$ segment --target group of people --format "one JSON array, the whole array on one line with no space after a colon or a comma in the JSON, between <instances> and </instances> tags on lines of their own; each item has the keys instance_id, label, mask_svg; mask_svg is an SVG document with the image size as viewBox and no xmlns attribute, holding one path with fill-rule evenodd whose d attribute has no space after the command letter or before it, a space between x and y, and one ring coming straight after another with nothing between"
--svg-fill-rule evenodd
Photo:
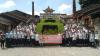
<instances>
[{"instance_id":1,"label":"group of people","mask_svg":"<svg viewBox=\"0 0 100 56\"><path fill-rule=\"evenodd\" d=\"M13 45L18 46L32 46L36 45L34 46L38 45L38 40L37 42L38 38L38 33L37 35L35 31L33 34L29 35L24 35L24 37L22 38L16 37L10 38L6 38L6 43L7 47L10 47L11 45L15 46Z\"/></svg>"},{"instance_id":2,"label":"group of people","mask_svg":"<svg viewBox=\"0 0 100 56\"><path fill-rule=\"evenodd\" d=\"M95 32L85 28L84 26L79 24L80 23L76 24L73 20L68 20L70 21L72 22L70 22L65 25L65 29L63 35L63 44L65 45L66 44L71 45L75 45L73 46L78 45L84 46L87 45L94 45L95 39L99 40L98 39L98 37L95 33Z\"/></svg>"},{"instance_id":3,"label":"group of people","mask_svg":"<svg viewBox=\"0 0 100 56\"><path fill-rule=\"evenodd\" d=\"M35 46L39 45L38 42L38 35L35 31L34 33L30 35L25 35L27 34L23 35L22 33L23 37L16 36L12 34L13 35L7 34L0 34L0 40L1 48L4 49L6 47L21 46ZM9 37L9 35L10 35L10 36Z\"/></svg>"},{"instance_id":4,"label":"group of people","mask_svg":"<svg viewBox=\"0 0 100 56\"><path fill-rule=\"evenodd\" d=\"M85 45L88 44L89 40L89 35L90 34L92 33L87 33L88 32L78 30L77 32L73 32L70 30L66 30L63 35L64 40L64 44L74 45L79 44ZM93 38L95 37L92 36L92 40L95 40ZM93 41L90 40L92 43Z\"/></svg>"}]
</instances>

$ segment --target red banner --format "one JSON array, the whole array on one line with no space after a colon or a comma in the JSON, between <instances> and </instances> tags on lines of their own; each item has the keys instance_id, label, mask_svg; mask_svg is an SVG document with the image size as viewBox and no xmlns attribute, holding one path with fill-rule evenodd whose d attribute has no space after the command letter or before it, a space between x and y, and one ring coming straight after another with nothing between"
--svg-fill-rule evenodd
<instances>
[{"instance_id":1,"label":"red banner","mask_svg":"<svg viewBox=\"0 0 100 56\"><path fill-rule=\"evenodd\" d=\"M40 38L41 36L42 43L55 44L61 44L62 42L62 37L59 35L41 35Z\"/></svg>"}]
</instances>

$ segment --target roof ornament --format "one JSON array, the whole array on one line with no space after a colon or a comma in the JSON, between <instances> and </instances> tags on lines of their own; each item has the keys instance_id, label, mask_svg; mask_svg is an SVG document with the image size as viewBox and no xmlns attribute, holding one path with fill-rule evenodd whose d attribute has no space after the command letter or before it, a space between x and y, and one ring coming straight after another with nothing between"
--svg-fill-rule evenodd
<instances>
[{"instance_id":1,"label":"roof ornament","mask_svg":"<svg viewBox=\"0 0 100 56\"><path fill-rule=\"evenodd\" d=\"M47 14L51 14L56 10L54 10L48 6L49 7L44 10L43 11Z\"/></svg>"}]
</instances>

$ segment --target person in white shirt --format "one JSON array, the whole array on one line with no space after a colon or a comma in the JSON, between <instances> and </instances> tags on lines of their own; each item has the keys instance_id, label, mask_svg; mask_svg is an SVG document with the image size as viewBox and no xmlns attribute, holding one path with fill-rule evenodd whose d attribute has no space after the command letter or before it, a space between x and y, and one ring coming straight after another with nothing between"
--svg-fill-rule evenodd
<instances>
[{"instance_id":1,"label":"person in white shirt","mask_svg":"<svg viewBox=\"0 0 100 56\"><path fill-rule=\"evenodd\" d=\"M67 39L68 37L69 39L69 34L67 29L65 33Z\"/></svg>"},{"instance_id":2,"label":"person in white shirt","mask_svg":"<svg viewBox=\"0 0 100 56\"><path fill-rule=\"evenodd\" d=\"M82 44L82 31L80 30L79 29L78 34L79 37L78 42L80 44Z\"/></svg>"},{"instance_id":3,"label":"person in white shirt","mask_svg":"<svg viewBox=\"0 0 100 56\"><path fill-rule=\"evenodd\" d=\"M73 46L77 45L76 44L77 33L76 35L75 31L72 36L73 36L72 41Z\"/></svg>"},{"instance_id":4,"label":"person in white shirt","mask_svg":"<svg viewBox=\"0 0 100 56\"><path fill-rule=\"evenodd\" d=\"M33 39L35 39L35 34L33 32L31 35L32 40Z\"/></svg>"},{"instance_id":5,"label":"person in white shirt","mask_svg":"<svg viewBox=\"0 0 100 56\"><path fill-rule=\"evenodd\" d=\"M98 32L96 30L95 36L95 40L96 46L99 46L100 42L99 44L100 41Z\"/></svg>"},{"instance_id":6,"label":"person in white shirt","mask_svg":"<svg viewBox=\"0 0 100 56\"><path fill-rule=\"evenodd\" d=\"M39 44L39 36L36 32L35 34L35 45L38 46Z\"/></svg>"},{"instance_id":7,"label":"person in white shirt","mask_svg":"<svg viewBox=\"0 0 100 56\"><path fill-rule=\"evenodd\" d=\"M82 45L85 46L86 35L85 31L82 31Z\"/></svg>"},{"instance_id":8,"label":"person in white shirt","mask_svg":"<svg viewBox=\"0 0 100 56\"><path fill-rule=\"evenodd\" d=\"M95 35L95 39L99 39L99 35L97 31L96 31Z\"/></svg>"},{"instance_id":9,"label":"person in white shirt","mask_svg":"<svg viewBox=\"0 0 100 56\"><path fill-rule=\"evenodd\" d=\"M94 46L95 42L95 36L94 32L91 31L90 33L89 42L90 42L89 45Z\"/></svg>"},{"instance_id":10,"label":"person in white shirt","mask_svg":"<svg viewBox=\"0 0 100 56\"><path fill-rule=\"evenodd\" d=\"M72 34L73 34L70 30L69 33L69 40L68 38L69 42L69 45L72 46L72 41L73 37Z\"/></svg>"},{"instance_id":11,"label":"person in white shirt","mask_svg":"<svg viewBox=\"0 0 100 56\"><path fill-rule=\"evenodd\" d=\"M92 42L94 42L95 36L91 31L89 41Z\"/></svg>"},{"instance_id":12,"label":"person in white shirt","mask_svg":"<svg viewBox=\"0 0 100 56\"><path fill-rule=\"evenodd\" d=\"M39 41L39 35L37 34L35 34L35 40L38 41Z\"/></svg>"}]
</instances>

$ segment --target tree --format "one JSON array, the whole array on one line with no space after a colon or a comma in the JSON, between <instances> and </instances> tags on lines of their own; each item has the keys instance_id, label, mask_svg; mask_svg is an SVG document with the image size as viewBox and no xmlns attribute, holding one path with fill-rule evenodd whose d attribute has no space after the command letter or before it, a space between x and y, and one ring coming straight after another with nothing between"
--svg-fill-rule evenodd
<instances>
[{"instance_id":1,"label":"tree","mask_svg":"<svg viewBox=\"0 0 100 56\"><path fill-rule=\"evenodd\" d=\"M83 8L89 5L94 4L100 4L100 0L79 0L79 3L81 6Z\"/></svg>"}]
</instances>

